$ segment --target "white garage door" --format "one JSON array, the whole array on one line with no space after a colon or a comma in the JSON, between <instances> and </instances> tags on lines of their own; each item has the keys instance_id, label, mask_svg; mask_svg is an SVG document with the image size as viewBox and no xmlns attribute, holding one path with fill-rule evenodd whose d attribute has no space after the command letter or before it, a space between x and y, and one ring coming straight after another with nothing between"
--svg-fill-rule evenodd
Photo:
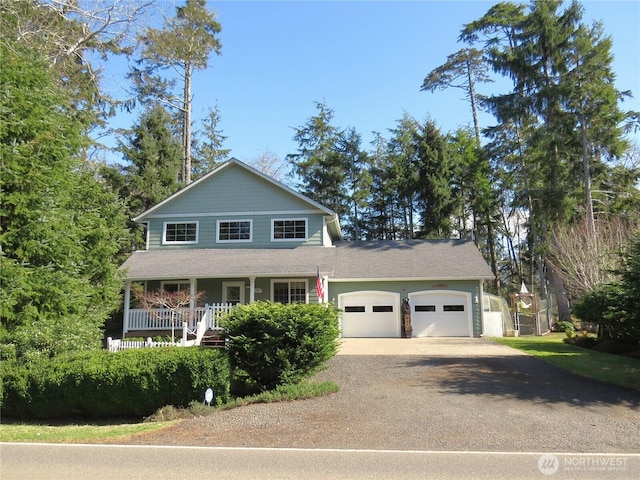
<instances>
[{"instance_id":1,"label":"white garage door","mask_svg":"<svg viewBox=\"0 0 640 480\"><path fill-rule=\"evenodd\" d=\"M471 317L471 295L465 292L445 291L424 291L411 293L408 295L411 308L411 319L414 337L451 336L459 336L468 337L472 336Z\"/></svg>"},{"instance_id":2,"label":"white garage door","mask_svg":"<svg viewBox=\"0 0 640 480\"><path fill-rule=\"evenodd\" d=\"M360 291L338 295L338 306L342 309L341 324L342 337L400 337L400 295L394 292L374 291Z\"/></svg>"}]
</instances>

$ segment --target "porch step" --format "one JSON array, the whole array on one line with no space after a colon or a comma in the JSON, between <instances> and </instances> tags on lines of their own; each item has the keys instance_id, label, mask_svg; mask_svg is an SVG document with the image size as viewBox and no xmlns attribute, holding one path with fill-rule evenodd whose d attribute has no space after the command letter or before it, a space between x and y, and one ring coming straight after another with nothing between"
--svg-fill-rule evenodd
<instances>
[{"instance_id":1,"label":"porch step","mask_svg":"<svg viewBox=\"0 0 640 480\"><path fill-rule=\"evenodd\" d=\"M226 348L226 332L223 330L210 330L212 329L206 331L201 341L200 346L208 348Z\"/></svg>"}]
</instances>

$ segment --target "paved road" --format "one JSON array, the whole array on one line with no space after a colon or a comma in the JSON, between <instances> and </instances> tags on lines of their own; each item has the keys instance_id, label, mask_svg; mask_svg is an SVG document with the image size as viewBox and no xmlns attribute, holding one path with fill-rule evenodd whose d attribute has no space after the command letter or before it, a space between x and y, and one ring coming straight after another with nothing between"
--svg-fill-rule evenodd
<instances>
[{"instance_id":1,"label":"paved road","mask_svg":"<svg viewBox=\"0 0 640 480\"><path fill-rule=\"evenodd\" d=\"M29 480L45 478L49 480L100 480L175 479L186 480L208 478L238 480L262 480L267 479L290 480L365 480L378 479L427 480L431 479L484 480L552 479L556 480L625 479L640 479L640 455L566 455L546 456L536 453L453 452L333 450L255 449L200 447L60 445L16 444L0 444L0 477L4 480Z\"/></svg>"}]
</instances>

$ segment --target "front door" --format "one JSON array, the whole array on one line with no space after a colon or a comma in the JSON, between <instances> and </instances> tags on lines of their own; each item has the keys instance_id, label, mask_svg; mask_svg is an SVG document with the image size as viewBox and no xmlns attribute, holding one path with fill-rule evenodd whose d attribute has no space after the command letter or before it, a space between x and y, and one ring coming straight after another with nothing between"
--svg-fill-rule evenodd
<instances>
[{"instance_id":1,"label":"front door","mask_svg":"<svg viewBox=\"0 0 640 480\"><path fill-rule=\"evenodd\" d=\"M232 304L234 305L239 304L245 304L245 284L243 281L235 282L223 282L222 302Z\"/></svg>"}]
</instances>

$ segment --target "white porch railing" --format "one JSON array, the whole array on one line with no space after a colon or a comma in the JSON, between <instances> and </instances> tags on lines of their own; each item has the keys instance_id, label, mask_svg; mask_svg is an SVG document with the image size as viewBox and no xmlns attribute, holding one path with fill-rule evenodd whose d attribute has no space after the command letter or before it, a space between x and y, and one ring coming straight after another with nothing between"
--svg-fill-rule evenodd
<instances>
[{"instance_id":1,"label":"white porch railing","mask_svg":"<svg viewBox=\"0 0 640 480\"><path fill-rule=\"evenodd\" d=\"M205 307L198 307L193 309L187 308L182 308L175 311L168 309L129 309L129 316L126 331L145 330L169 330L172 328L181 328L183 322L187 322L189 328L195 328L196 324L202 317L206 311Z\"/></svg>"},{"instance_id":2,"label":"white porch railing","mask_svg":"<svg viewBox=\"0 0 640 480\"><path fill-rule=\"evenodd\" d=\"M218 323L220 316L230 311L234 305L226 303L218 303L216 304L209 304L204 307L199 307L192 309L188 308L184 308L173 311L169 309L129 309L129 313L128 317L125 321L124 333L131 331L155 331L177 329L181 329L185 321L189 330L195 330L202 319L204 324L205 330L219 328Z\"/></svg>"},{"instance_id":3,"label":"white porch railing","mask_svg":"<svg viewBox=\"0 0 640 480\"><path fill-rule=\"evenodd\" d=\"M170 346L181 346L181 342L158 342L154 341L149 338L145 341L137 340L129 340L113 339L110 337L107 338L107 350L114 352L127 349L133 349L150 348Z\"/></svg>"}]
</instances>

